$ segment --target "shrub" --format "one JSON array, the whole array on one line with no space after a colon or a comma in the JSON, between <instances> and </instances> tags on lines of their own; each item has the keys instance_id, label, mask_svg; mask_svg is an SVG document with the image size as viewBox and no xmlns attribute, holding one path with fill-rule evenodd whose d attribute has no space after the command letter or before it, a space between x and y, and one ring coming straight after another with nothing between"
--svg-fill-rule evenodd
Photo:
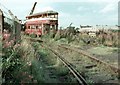
<instances>
[{"instance_id":1,"label":"shrub","mask_svg":"<svg viewBox=\"0 0 120 85\"><path fill-rule=\"evenodd\" d=\"M30 34L31 39L32 38L36 38L38 36L35 34Z\"/></svg>"},{"instance_id":2,"label":"shrub","mask_svg":"<svg viewBox=\"0 0 120 85\"><path fill-rule=\"evenodd\" d=\"M54 39L56 41L60 39L60 32L58 30L57 32Z\"/></svg>"},{"instance_id":3,"label":"shrub","mask_svg":"<svg viewBox=\"0 0 120 85\"><path fill-rule=\"evenodd\" d=\"M63 66L60 66L56 67L56 72L57 70L56 75L61 76L65 76L69 74L69 69Z\"/></svg>"},{"instance_id":4,"label":"shrub","mask_svg":"<svg viewBox=\"0 0 120 85\"><path fill-rule=\"evenodd\" d=\"M15 69L19 67L20 69L22 62L20 59L20 55L21 56L18 52L19 52L19 50L15 50L20 46L18 45L16 45L12 47L3 48L3 53L6 54L2 56L3 60L2 61L2 78L6 80L4 81L9 83L13 81L14 81L14 74L13 74Z\"/></svg>"},{"instance_id":5,"label":"shrub","mask_svg":"<svg viewBox=\"0 0 120 85\"><path fill-rule=\"evenodd\" d=\"M1 57L3 58L2 61L2 72L3 70L2 75L2 79L6 80L2 83L15 83L13 82L19 83L23 80L25 80L24 77L26 78L25 76L21 75L21 72L22 73L24 73L23 69L26 70L28 69L29 71L27 72L31 73L29 72L30 70L30 68L32 64L31 61L33 60L34 54L34 50L31 45L29 41L25 40L22 40L19 45L18 43L12 46L9 46L5 48L4 46L3 49L4 50L2 50L5 55ZM20 73L20 77L16 78L18 75L15 75ZM27 79L29 80L24 82L31 82L31 79Z\"/></svg>"}]
</instances>

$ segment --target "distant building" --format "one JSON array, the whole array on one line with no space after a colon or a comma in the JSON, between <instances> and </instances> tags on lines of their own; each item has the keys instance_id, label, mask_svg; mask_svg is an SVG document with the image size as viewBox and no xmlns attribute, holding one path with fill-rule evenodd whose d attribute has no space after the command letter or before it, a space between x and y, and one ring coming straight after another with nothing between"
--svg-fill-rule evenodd
<instances>
[{"instance_id":1,"label":"distant building","mask_svg":"<svg viewBox=\"0 0 120 85\"><path fill-rule=\"evenodd\" d=\"M119 30L119 26L114 26L102 25L99 25L95 26L80 26L80 27L79 31L82 32L93 32L91 33L95 32L99 32L99 30L102 30L108 32L106 31L113 30Z\"/></svg>"},{"instance_id":2,"label":"distant building","mask_svg":"<svg viewBox=\"0 0 120 85\"><path fill-rule=\"evenodd\" d=\"M99 30L94 27L90 26L80 26L80 27L79 31L82 32L98 32Z\"/></svg>"}]
</instances>

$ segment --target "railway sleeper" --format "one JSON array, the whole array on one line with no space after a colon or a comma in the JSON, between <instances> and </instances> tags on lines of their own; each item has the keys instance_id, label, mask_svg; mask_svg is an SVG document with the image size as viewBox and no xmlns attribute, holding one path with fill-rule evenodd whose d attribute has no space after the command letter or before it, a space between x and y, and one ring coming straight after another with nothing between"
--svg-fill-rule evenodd
<instances>
[{"instance_id":1,"label":"railway sleeper","mask_svg":"<svg viewBox=\"0 0 120 85\"><path fill-rule=\"evenodd\" d=\"M96 64L94 65L86 65L85 68L90 69L97 66Z\"/></svg>"}]
</instances>

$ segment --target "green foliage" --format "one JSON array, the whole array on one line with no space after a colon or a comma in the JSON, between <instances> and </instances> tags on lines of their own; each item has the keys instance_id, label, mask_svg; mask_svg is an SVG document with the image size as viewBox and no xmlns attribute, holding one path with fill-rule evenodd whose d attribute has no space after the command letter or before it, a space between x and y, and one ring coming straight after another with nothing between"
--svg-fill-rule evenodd
<instances>
[{"instance_id":1,"label":"green foliage","mask_svg":"<svg viewBox=\"0 0 120 85\"><path fill-rule=\"evenodd\" d=\"M5 48L3 48L3 53L6 55L2 56L3 60L2 63L3 61L2 65L3 75L3 79L5 79L5 83L9 83L11 82L16 84L17 83L19 84L21 82L25 83L28 82L26 83L32 82L31 77L32 79L32 70L31 71L32 63L33 59L34 61L35 52L34 50L36 49L37 51L38 46L37 48L38 44L37 46L38 43L34 43L34 44L32 47L30 41L28 40L24 40L24 39L18 43L21 43L19 44L17 43L16 45ZM35 49L33 49L34 46ZM32 67L33 71L34 69Z\"/></svg>"},{"instance_id":2,"label":"green foliage","mask_svg":"<svg viewBox=\"0 0 120 85\"><path fill-rule=\"evenodd\" d=\"M57 32L54 39L55 41L59 40L61 36L60 37L60 32Z\"/></svg>"},{"instance_id":3,"label":"green foliage","mask_svg":"<svg viewBox=\"0 0 120 85\"><path fill-rule=\"evenodd\" d=\"M6 22L4 24L4 29L9 30L7 31L12 32L12 26Z\"/></svg>"},{"instance_id":4,"label":"green foliage","mask_svg":"<svg viewBox=\"0 0 120 85\"><path fill-rule=\"evenodd\" d=\"M41 83L45 83L46 80L44 78L45 74L44 69L42 65L42 63L35 59L35 60L32 61L32 73L34 77L35 75L35 80L36 78L38 82Z\"/></svg>"},{"instance_id":5,"label":"green foliage","mask_svg":"<svg viewBox=\"0 0 120 85\"><path fill-rule=\"evenodd\" d=\"M36 38L37 36L37 35L33 33L34 34L30 34L31 39L32 38Z\"/></svg>"},{"instance_id":6,"label":"green foliage","mask_svg":"<svg viewBox=\"0 0 120 85\"><path fill-rule=\"evenodd\" d=\"M61 38L61 39L56 42L65 43L67 44L68 42L69 41L65 38Z\"/></svg>"},{"instance_id":7,"label":"green foliage","mask_svg":"<svg viewBox=\"0 0 120 85\"><path fill-rule=\"evenodd\" d=\"M20 69L22 62L20 59L20 55L21 56L18 52L20 50L16 50L12 47L8 47L10 48L3 48L3 51L5 55L3 56L2 57L3 61L2 59L2 72L3 70L2 74L3 74L2 78L6 80L4 81L9 83L13 81L14 81L14 75L13 77L14 74L13 73L15 69L19 67Z\"/></svg>"},{"instance_id":8,"label":"green foliage","mask_svg":"<svg viewBox=\"0 0 120 85\"><path fill-rule=\"evenodd\" d=\"M69 74L69 69L63 66L59 66L55 68L57 72L56 71L56 75L61 76L65 76Z\"/></svg>"},{"instance_id":9,"label":"green foliage","mask_svg":"<svg viewBox=\"0 0 120 85\"><path fill-rule=\"evenodd\" d=\"M37 42L33 43L32 44L32 45L36 52L37 48L38 50L39 43L35 43Z\"/></svg>"}]
</instances>

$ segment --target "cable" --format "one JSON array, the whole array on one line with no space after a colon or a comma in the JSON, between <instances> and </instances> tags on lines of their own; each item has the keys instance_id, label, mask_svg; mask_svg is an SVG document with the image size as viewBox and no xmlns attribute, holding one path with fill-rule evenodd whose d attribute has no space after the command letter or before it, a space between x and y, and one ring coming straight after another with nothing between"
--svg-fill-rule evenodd
<instances>
[{"instance_id":1,"label":"cable","mask_svg":"<svg viewBox=\"0 0 120 85\"><path fill-rule=\"evenodd\" d=\"M8 12L9 9L2 4L0 2L0 5L6 9Z\"/></svg>"},{"instance_id":2,"label":"cable","mask_svg":"<svg viewBox=\"0 0 120 85\"><path fill-rule=\"evenodd\" d=\"M8 16L11 20L11 17L9 13L8 14L9 9L2 4L0 2L0 6L2 10L2 12L6 15L4 16L8 18Z\"/></svg>"}]
</instances>

